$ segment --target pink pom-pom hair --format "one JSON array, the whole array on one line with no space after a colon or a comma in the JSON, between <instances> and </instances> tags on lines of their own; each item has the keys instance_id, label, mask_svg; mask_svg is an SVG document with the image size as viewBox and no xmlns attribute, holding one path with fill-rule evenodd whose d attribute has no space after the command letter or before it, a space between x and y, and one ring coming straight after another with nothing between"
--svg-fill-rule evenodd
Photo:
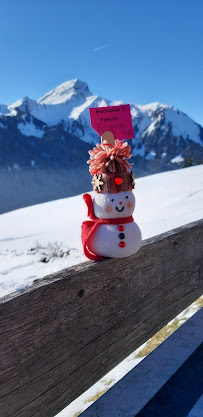
<instances>
[{"instance_id":1,"label":"pink pom-pom hair","mask_svg":"<svg viewBox=\"0 0 203 417\"><path fill-rule=\"evenodd\" d=\"M131 169L133 164L128 162L127 159L131 158L132 154L131 149L127 142L117 140L115 146L105 143L101 144L97 144L93 149L89 151L90 159L86 162L90 164L89 170L91 175L107 173L112 173L119 172L117 173L127 172Z\"/></svg>"}]
</instances>

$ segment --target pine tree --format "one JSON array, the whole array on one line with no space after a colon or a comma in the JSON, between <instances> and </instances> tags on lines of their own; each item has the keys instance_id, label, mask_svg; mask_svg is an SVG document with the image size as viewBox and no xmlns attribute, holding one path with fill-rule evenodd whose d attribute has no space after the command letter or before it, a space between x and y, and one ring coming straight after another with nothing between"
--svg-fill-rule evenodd
<instances>
[{"instance_id":1,"label":"pine tree","mask_svg":"<svg viewBox=\"0 0 203 417\"><path fill-rule=\"evenodd\" d=\"M185 159L183 164L183 168L189 167L194 165L194 159L192 157L188 158L190 157L186 158Z\"/></svg>"}]
</instances>

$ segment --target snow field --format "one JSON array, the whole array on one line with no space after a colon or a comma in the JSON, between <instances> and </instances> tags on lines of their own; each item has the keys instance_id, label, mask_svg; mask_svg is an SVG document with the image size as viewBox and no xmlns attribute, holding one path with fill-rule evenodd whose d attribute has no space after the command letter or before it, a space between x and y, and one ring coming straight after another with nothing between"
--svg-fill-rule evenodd
<instances>
[{"instance_id":1,"label":"snow field","mask_svg":"<svg viewBox=\"0 0 203 417\"><path fill-rule=\"evenodd\" d=\"M87 210L81 194L77 196L28 207L0 215L0 271L1 275L0 286L0 297L31 284L35 280L61 269L86 261L82 248L80 237L81 233L81 224L86 218ZM143 240L201 218L203 214L203 166L196 166L185 169L158 174L137 179L135 189L136 205L133 217L141 229ZM50 254L50 248L58 247L55 254ZM48 262L42 261L43 257L48 259Z\"/></svg>"}]
</instances>

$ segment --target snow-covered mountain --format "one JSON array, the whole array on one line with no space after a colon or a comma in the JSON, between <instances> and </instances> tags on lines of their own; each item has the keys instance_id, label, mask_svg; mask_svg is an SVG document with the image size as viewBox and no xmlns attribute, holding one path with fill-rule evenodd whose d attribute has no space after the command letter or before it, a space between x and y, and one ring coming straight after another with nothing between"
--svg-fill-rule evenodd
<instances>
[{"instance_id":1,"label":"snow-covered mountain","mask_svg":"<svg viewBox=\"0 0 203 417\"><path fill-rule=\"evenodd\" d=\"M21 119L17 125L18 131L25 136L43 138L48 128L52 128L61 124L65 132L69 132L85 142L92 143L97 143L99 139L98 135L94 132L90 126L89 117L89 107L99 107L119 104L122 102L114 102L92 94L85 82L75 79L64 83L52 90L36 101L26 97L15 102L9 105L0 105L1 128L7 128L12 117ZM167 160L173 159L180 154L184 152L195 144L203 148L203 130L201 126L196 123L185 114L172 106L159 103L151 103L147 105L131 105L131 109L135 138L132 142L134 150L134 155L140 155L148 159L153 159L160 158Z\"/></svg>"},{"instance_id":2,"label":"snow-covered mountain","mask_svg":"<svg viewBox=\"0 0 203 417\"><path fill-rule=\"evenodd\" d=\"M91 128L89 118L89 107L97 107L121 104L105 99L91 93L86 83L76 79L64 83L52 90L36 101L25 97L9 105L0 104L0 170L2 174L0 178L0 194L1 192L1 185L12 191L12 204L8 203L0 211L20 207L25 204L31 204L82 192L89 188L90 180L86 163L90 147L101 139ZM134 158L134 169L136 177L175 168L182 165L184 158L193 156L195 163L203 159L203 128L186 115L174 107L159 103L152 103L144 106L131 104L131 111L135 137L131 142ZM22 183L27 191L23 192L24 196L14 207L16 189L22 190ZM37 190L34 198L34 192L28 190L33 187ZM29 176L29 183L25 186L26 180ZM44 180L46 187L41 187ZM49 181L45 178L48 174Z\"/></svg>"}]
</instances>

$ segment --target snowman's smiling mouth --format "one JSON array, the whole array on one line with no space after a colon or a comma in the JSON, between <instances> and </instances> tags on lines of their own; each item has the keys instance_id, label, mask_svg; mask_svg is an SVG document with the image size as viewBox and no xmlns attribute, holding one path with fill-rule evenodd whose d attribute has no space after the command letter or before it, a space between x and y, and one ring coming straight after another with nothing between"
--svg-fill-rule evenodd
<instances>
[{"instance_id":1,"label":"snowman's smiling mouth","mask_svg":"<svg viewBox=\"0 0 203 417\"><path fill-rule=\"evenodd\" d=\"M124 205L119 211L119 209L116 205L116 209L118 212L122 212L124 209Z\"/></svg>"}]
</instances>

